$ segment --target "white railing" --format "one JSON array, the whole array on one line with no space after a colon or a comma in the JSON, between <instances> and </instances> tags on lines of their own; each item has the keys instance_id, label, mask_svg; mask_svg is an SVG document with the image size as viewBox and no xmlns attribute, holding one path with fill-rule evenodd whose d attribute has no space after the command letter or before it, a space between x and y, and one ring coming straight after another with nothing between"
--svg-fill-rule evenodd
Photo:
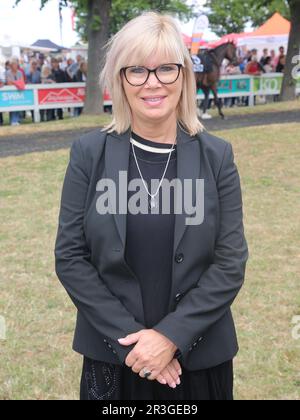
<instances>
[{"instance_id":1,"label":"white railing","mask_svg":"<svg viewBox=\"0 0 300 420\"><path fill-rule=\"evenodd\" d=\"M18 90L14 87L10 86L5 86L0 89L0 112L24 111L31 110L34 112L34 122L40 122L40 110L63 108L76 108L83 107L85 98L85 83L65 83L63 84L48 84L26 85L25 90ZM235 76L223 76L219 82L218 95L221 98L249 97L249 106L255 105L254 100L255 96L260 95L279 95L282 82L282 74L278 73L271 73L260 76L239 75ZM108 94L104 94L104 106L111 106L112 104ZM300 76L296 84L296 92L300 95ZM197 99L202 99L205 97L200 90L197 94Z\"/></svg>"}]
</instances>

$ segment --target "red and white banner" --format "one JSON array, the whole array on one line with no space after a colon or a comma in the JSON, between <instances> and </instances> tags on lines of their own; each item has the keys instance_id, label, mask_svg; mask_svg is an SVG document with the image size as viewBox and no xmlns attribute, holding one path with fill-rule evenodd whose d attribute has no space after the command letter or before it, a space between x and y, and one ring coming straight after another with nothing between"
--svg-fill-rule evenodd
<instances>
[{"instance_id":1,"label":"red and white banner","mask_svg":"<svg viewBox=\"0 0 300 420\"><path fill-rule=\"evenodd\" d=\"M79 103L83 103L85 99L85 88L81 87L77 88L73 88L64 88L38 89L38 99L39 105L56 104L62 104Z\"/></svg>"}]
</instances>

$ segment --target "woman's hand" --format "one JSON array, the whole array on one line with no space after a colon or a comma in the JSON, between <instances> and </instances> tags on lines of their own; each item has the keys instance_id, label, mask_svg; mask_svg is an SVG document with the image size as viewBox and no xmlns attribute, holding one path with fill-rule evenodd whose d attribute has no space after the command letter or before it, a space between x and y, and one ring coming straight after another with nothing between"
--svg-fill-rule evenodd
<instances>
[{"instance_id":1,"label":"woman's hand","mask_svg":"<svg viewBox=\"0 0 300 420\"><path fill-rule=\"evenodd\" d=\"M160 383L164 385L166 384L172 388L175 388L177 383L178 386L180 383L180 375L182 374L182 370L180 365L177 359L174 358L165 369L163 369L161 373L157 376L156 380Z\"/></svg>"},{"instance_id":2,"label":"woman's hand","mask_svg":"<svg viewBox=\"0 0 300 420\"><path fill-rule=\"evenodd\" d=\"M136 333L130 334L124 338L118 340L121 345L130 345L136 343L135 347L130 351L125 360L125 364L129 367L131 367L133 372L137 373L144 379L143 368L145 368L153 373L146 379L151 380L156 379L161 372L167 367L172 360L177 347L172 341L160 333L152 329L145 329ZM169 374L167 374L168 380L169 378ZM172 367L170 372L173 372Z\"/></svg>"}]
</instances>

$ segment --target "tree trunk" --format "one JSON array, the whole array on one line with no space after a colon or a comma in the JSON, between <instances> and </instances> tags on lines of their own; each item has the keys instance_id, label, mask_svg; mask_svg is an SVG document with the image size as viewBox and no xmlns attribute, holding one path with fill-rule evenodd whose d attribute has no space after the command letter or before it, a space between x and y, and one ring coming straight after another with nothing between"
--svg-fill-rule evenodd
<instances>
[{"instance_id":1,"label":"tree trunk","mask_svg":"<svg viewBox=\"0 0 300 420\"><path fill-rule=\"evenodd\" d=\"M289 2L291 13L291 29L289 39L288 49L287 54L283 80L280 97L280 101L286 101L295 99L295 95L296 81L294 77L293 70L297 63L293 62L293 58L299 56L300 38L300 0L289 0Z\"/></svg>"},{"instance_id":2,"label":"tree trunk","mask_svg":"<svg viewBox=\"0 0 300 420\"><path fill-rule=\"evenodd\" d=\"M111 0L88 0L88 71L86 89L86 96L84 110L84 114L95 115L103 113L103 99L101 89L99 83L99 77L101 69L103 54L102 48L108 39L109 27L109 17L111 6Z\"/></svg>"}]
</instances>

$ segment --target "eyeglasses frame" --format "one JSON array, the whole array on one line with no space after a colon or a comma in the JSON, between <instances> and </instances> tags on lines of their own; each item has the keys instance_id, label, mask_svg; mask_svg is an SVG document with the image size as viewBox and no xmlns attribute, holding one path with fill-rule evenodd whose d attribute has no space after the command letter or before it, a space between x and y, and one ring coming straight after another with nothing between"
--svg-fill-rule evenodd
<instances>
[{"instance_id":1,"label":"eyeglasses frame","mask_svg":"<svg viewBox=\"0 0 300 420\"><path fill-rule=\"evenodd\" d=\"M150 76L150 73L154 73L158 81L163 84L168 85L175 83L178 79L180 74L180 71L183 66L182 64L174 63L166 63L160 65L154 69L150 69L144 66L129 66L121 68L120 71L121 75L123 73L126 80L131 86L133 86L137 87L146 84ZM176 78L173 82L167 83L162 82L158 77L156 71L161 67L168 65L176 65L178 68L178 74ZM137 67L141 67L147 70L148 72L147 78L146 79L143 83L139 84L133 84L129 82L126 76L126 70L130 68L135 68Z\"/></svg>"}]
</instances>

